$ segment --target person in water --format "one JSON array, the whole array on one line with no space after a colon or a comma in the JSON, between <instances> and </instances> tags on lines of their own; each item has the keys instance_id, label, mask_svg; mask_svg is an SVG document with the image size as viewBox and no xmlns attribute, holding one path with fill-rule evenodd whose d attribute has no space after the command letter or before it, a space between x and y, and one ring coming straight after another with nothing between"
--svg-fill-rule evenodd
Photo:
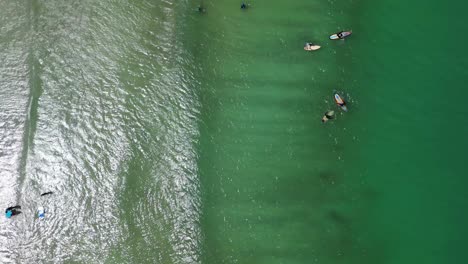
<instances>
[{"instance_id":1,"label":"person in water","mask_svg":"<svg viewBox=\"0 0 468 264\"><path fill-rule=\"evenodd\" d=\"M343 111L347 112L346 102L336 93L335 92L334 98L335 102Z\"/></svg>"},{"instance_id":2,"label":"person in water","mask_svg":"<svg viewBox=\"0 0 468 264\"><path fill-rule=\"evenodd\" d=\"M341 100L340 101L336 100L336 104L341 107L342 107L346 106L346 102L340 98Z\"/></svg>"},{"instance_id":3,"label":"person in water","mask_svg":"<svg viewBox=\"0 0 468 264\"><path fill-rule=\"evenodd\" d=\"M21 213L22 212L18 210L21 209L21 206L17 205L15 206L9 207L5 210L5 214L6 218L10 218L15 215L17 215Z\"/></svg>"},{"instance_id":4,"label":"person in water","mask_svg":"<svg viewBox=\"0 0 468 264\"><path fill-rule=\"evenodd\" d=\"M44 207L40 206L39 208L38 206L38 217L40 218L44 218L45 216L45 211Z\"/></svg>"},{"instance_id":5,"label":"person in water","mask_svg":"<svg viewBox=\"0 0 468 264\"><path fill-rule=\"evenodd\" d=\"M320 48L320 46L310 42L306 42L306 44L304 46L304 50L309 51L311 51L316 50Z\"/></svg>"},{"instance_id":6,"label":"person in water","mask_svg":"<svg viewBox=\"0 0 468 264\"><path fill-rule=\"evenodd\" d=\"M334 118L334 111L329 110L329 111L326 112L322 118L322 123L324 123Z\"/></svg>"},{"instance_id":7,"label":"person in water","mask_svg":"<svg viewBox=\"0 0 468 264\"><path fill-rule=\"evenodd\" d=\"M37 210L38 217L41 219L45 217L46 210L45 209L43 206L39 206ZM53 194L53 192L51 191L47 191L49 192L45 192L40 195L41 197Z\"/></svg>"},{"instance_id":8,"label":"person in water","mask_svg":"<svg viewBox=\"0 0 468 264\"><path fill-rule=\"evenodd\" d=\"M41 196L44 196L53 194L53 192L51 191L47 191L49 192L42 193Z\"/></svg>"},{"instance_id":9,"label":"person in water","mask_svg":"<svg viewBox=\"0 0 468 264\"><path fill-rule=\"evenodd\" d=\"M244 2L242 2L241 7L241 9L245 9L244 10L248 8L248 5Z\"/></svg>"},{"instance_id":10,"label":"person in water","mask_svg":"<svg viewBox=\"0 0 468 264\"><path fill-rule=\"evenodd\" d=\"M205 14L206 10L201 4L198 8L198 12L203 14L204 12Z\"/></svg>"},{"instance_id":11,"label":"person in water","mask_svg":"<svg viewBox=\"0 0 468 264\"><path fill-rule=\"evenodd\" d=\"M337 35L339 39L343 39L350 34L346 35L345 36L346 31L342 31L338 33L337 34Z\"/></svg>"}]
</instances>

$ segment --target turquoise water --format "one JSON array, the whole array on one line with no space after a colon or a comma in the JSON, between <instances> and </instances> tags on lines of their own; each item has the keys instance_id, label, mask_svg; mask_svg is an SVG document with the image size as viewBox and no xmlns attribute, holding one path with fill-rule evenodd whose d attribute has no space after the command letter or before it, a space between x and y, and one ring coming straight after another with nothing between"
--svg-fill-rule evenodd
<instances>
[{"instance_id":1,"label":"turquoise water","mask_svg":"<svg viewBox=\"0 0 468 264\"><path fill-rule=\"evenodd\" d=\"M467 72L468 60L461 55L464 51L463 41L454 41L451 36L462 30L463 3L452 3L446 6L432 0L423 4L415 3L405 6L388 1L367 4L362 21L370 20L375 21L374 25L360 24L360 29L375 32L371 40L372 46L357 48L356 55L362 55L363 61L356 58L353 64L356 69L361 65L370 65L357 71L363 88L360 92L361 102L366 101L365 127L362 131L368 141L360 145L361 156L359 163L369 184L380 193L371 214L371 227L385 246L385 254L389 263L460 263L466 238L466 229L464 225L468 216L462 209L467 203L465 196L464 150L468 144L464 138L468 130L468 124L464 121L467 111L461 101L467 94L463 84ZM383 10L393 10L399 14L397 19ZM379 71L370 70L372 66ZM414 36L413 40L405 36Z\"/></svg>"},{"instance_id":2,"label":"turquoise water","mask_svg":"<svg viewBox=\"0 0 468 264\"><path fill-rule=\"evenodd\" d=\"M463 30L463 3L372 1L254 1L250 9L242 12L237 1L202 1L206 14L195 12L200 2L148 1L50 1L0 2L0 169L2 206L22 204L24 214L0 221L0 257L2 263L403 263L461 263L466 237L464 150L468 144L464 137L467 133L464 83L468 62L464 55L463 35L452 37ZM348 100L349 112L341 113L331 98L335 89ZM353 29L353 35L344 41L329 41L328 35L342 29ZM305 41L316 41L323 49L309 54L302 49ZM326 109L336 110L336 119L324 124L319 121ZM40 221L34 217L37 206L46 206L47 218ZM55 194L44 199L39 194L50 189Z\"/></svg>"}]
</instances>

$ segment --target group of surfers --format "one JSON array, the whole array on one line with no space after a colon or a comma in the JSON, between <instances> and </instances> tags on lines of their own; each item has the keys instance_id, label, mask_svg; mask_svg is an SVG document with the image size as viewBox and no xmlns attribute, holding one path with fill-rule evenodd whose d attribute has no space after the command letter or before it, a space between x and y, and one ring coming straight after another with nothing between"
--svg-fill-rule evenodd
<instances>
[{"instance_id":1,"label":"group of surfers","mask_svg":"<svg viewBox=\"0 0 468 264\"><path fill-rule=\"evenodd\" d=\"M346 112L347 110L346 103L344 99L337 93L335 93L334 96L335 103L344 111ZM352 31L341 31L334 34L329 37L332 40L343 39L352 34ZM304 46L304 50L309 51L313 51L317 50L321 48L321 46L316 44L312 42L306 42ZM328 110L324 115L322 118L322 122L324 123L334 118L334 114L335 114L333 110ZM198 8L199 13L205 13L206 11L205 7L201 4ZM242 2L240 8L244 10L248 8L251 5L244 3L246 2Z\"/></svg>"},{"instance_id":2,"label":"group of surfers","mask_svg":"<svg viewBox=\"0 0 468 264\"><path fill-rule=\"evenodd\" d=\"M347 110L346 103L344 99L337 93L335 93L334 96L335 103L344 111L346 112ZM339 32L334 34L330 36L330 39L334 40L339 39L343 39L348 36L351 35L352 31L341 31ZM322 47L318 45L311 42L307 42L304 46L304 50L308 51L312 51L317 50L321 48ZM322 122L324 123L334 118L334 111L332 110L328 110L324 115L322 118Z\"/></svg>"}]
</instances>

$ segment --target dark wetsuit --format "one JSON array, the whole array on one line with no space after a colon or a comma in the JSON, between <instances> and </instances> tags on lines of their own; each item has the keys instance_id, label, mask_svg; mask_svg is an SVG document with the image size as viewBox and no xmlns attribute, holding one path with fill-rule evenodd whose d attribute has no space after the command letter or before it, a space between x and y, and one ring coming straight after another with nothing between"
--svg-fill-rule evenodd
<instances>
[{"instance_id":1,"label":"dark wetsuit","mask_svg":"<svg viewBox=\"0 0 468 264\"><path fill-rule=\"evenodd\" d=\"M322 123L323 123L334 118L333 116L333 112L331 111L327 111L324 115L324 117L322 119Z\"/></svg>"}]
</instances>

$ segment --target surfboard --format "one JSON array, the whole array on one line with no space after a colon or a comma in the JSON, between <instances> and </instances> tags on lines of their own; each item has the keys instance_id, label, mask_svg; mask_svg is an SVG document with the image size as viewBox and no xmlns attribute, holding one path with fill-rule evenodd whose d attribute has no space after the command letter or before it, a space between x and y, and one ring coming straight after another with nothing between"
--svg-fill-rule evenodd
<instances>
[{"instance_id":1,"label":"surfboard","mask_svg":"<svg viewBox=\"0 0 468 264\"><path fill-rule=\"evenodd\" d=\"M335 101L338 106L344 111L346 112L348 110L346 106L346 102L338 95L340 94L335 93L334 96Z\"/></svg>"},{"instance_id":2,"label":"surfboard","mask_svg":"<svg viewBox=\"0 0 468 264\"><path fill-rule=\"evenodd\" d=\"M321 48L321 46L313 44L311 45L308 44L310 43L306 43L305 47L304 45L304 50L308 51L312 51L317 50Z\"/></svg>"},{"instance_id":3,"label":"surfboard","mask_svg":"<svg viewBox=\"0 0 468 264\"><path fill-rule=\"evenodd\" d=\"M352 32L350 31L341 31L343 32L338 32L341 33L342 33L342 38L344 38L352 34ZM338 37L338 33L337 33L335 34L334 34L329 37L332 40L336 40L341 38Z\"/></svg>"}]
</instances>

